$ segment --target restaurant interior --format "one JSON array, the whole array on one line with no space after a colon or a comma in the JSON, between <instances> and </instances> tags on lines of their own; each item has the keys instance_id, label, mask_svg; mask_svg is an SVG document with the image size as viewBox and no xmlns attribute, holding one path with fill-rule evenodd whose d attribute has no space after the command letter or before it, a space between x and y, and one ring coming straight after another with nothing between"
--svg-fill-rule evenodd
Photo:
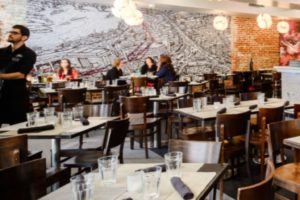
<instances>
[{"instance_id":1,"label":"restaurant interior","mask_svg":"<svg viewBox=\"0 0 300 200\"><path fill-rule=\"evenodd\" d=\"M5 123L1 118L6 85L14 80L1 79L1 74L8 73L3 63L6 58L0 49L0 199L7 200L116 200L194 199L243 200L300 199L300 91L300 0L82 0L0 0L0 48L10 45L6 38L17 37L18 32L10 31L14 24L22 24L30 29L30 35L26 39L26 45L36 53L37 58L31 71L22 78L26 83L26 89L29 102L25 120L15 123Z\"/></svg>"}]
</instances>

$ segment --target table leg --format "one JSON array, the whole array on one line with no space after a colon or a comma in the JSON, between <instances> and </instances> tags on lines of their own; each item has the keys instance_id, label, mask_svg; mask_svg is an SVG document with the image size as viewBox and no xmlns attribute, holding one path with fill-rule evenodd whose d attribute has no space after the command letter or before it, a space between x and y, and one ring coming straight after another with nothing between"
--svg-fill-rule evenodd
<instances>
[{"instance_id":1,"label":"table leg","mask_svg":"<svg viewBox=\"0 0 300 200\"><path fill-rule=\"evenodd\" d=\"M60 152L61 142L60 138L55 138L51 140L51 159L52 167L59 168L60 168Z\"/></svg>"},{"instance_id":2,"label":"table leg","mask_svg":"<svg viewBox=\"0 0 300 200\"><path fill-rule=\"evenodd\" d=\"M159 110L159 102L154 102L153 105L153 114L156 115L158 114Z\"/></svg>"}]
</instances>

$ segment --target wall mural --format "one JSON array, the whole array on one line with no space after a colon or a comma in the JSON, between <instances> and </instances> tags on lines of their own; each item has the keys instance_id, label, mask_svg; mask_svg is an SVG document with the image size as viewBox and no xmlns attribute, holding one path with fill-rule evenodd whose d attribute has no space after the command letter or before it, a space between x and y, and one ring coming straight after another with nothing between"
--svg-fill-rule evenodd
<instances>
[{"instance_id":1,"label":"wall mural","mask_svg":"<svg viewBox=\"0 0 300 200\"><path fill-rule=\"evenodd\" d=\"M280 65L283 66L288 65L290 60L300 60L300 22L294 21L289 21L290 26L290 30L289 33L285 34L282 34L280 37Z\"/></svg>"},{"instance_id":2,"label":"wall mural","mask_svg":"<svg viewBox=\"0 0 300 200\"><path fill-rule=\"evenodd\" d=\"M126 61L124 70L128 72L133 72L143 65L144 58L151 55L157 61L160 54L165 53L171 55L174 66L179 74L194 74L213 71L222 73L230 70L230 29L223 31L217 31L213 28L212 23L214 15L173 11L167 11L147 9L142 9L145 20L142 26L129 27L121 20L113 16L108 6L94 3L81 3L70 1L48 0L28 0L27 17L27 24L33 33L27 44L36 51L38 55L37 68L46 71L50 71L55 69L59 60L64 57L70 58L74 66L81 72L82 76L100 76L102 72L106 72L111 66L111 61L116 57L120 57Z\"/></svg>"}]
</instances>

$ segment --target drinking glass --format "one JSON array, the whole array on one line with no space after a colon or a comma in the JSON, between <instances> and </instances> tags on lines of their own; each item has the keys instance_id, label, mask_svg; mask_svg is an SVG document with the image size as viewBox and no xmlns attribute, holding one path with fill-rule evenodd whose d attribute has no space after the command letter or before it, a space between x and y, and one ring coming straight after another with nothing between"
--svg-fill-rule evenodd
<instances>
[{"instance_id":1,"label":"drinking glass","mask_svg":"<svg viewBox=\"0 0 300 200\"><path fill-rule=\"evenodd\" d=\"M181 177L181 173L182 157L183 153L178 151L173 151L175 152L171 152L167 153L164 155L166 167L167 168L167 172L170 178L175 176L177 177Z\"/></svg>"},{"instance_id":2,"label":"drinking glass","mask_svg":"<svg viewBox=\"0 0 300 200\"><path fill-rule=\"evenodd\" d=\"M112 155L110 156L102 157L98 159L98 164L100 176L104 185L111 185L116 183L117 171L118 159L118 155Z\"/></svg>"},{"instance_id":3,"label":"drinking glass","mask_svg":"<svg viewBox=\"0 0 300 200\"><path fill-rule=\"evenodd\" d=\"M143 187L143 180L142 171L136 171L138 172L133 172L127 175L127 191L130 192L137 193L142 191Z\"/></svg>"},{"instance_id":4,"label":"drinking glass","mask_svg":"<svg viewBox=\"0 0 300 200\"><path fill-rule=\"evenodd\" d=\"M265 95L264 93L258 93L257 97L258 101L258 105L264 105Z\"/></svg>"},{"instance_id":5,"label":"drinking glass","mask_svg":"<svg viewBox=\"0 0 300 200\"><path fill-rule=\"evenodd\" d=\"M201 97L201 106L203 107L207 106L207 97Z\"/></svg>"},{"instance_id":6,"label":"drinking glass","mask_svg":"<svg viewBox=\"0 0 300 200\"><path fill-rule=\"evenodd\" d=\"M44 108L43 110L46 123L48 123L55 124L56 120L55 114L55 110L54 107L46 107L48 108Z\"/></svg>"},{"instance_id":7,"label":"drinking glass","mask_svg":"<svg viewBox=\"0 0 300 200\"><path fill-rule=\"evenodd\" d=\"M72 112L70 111L64 111L66 112L62 112L61 115L61 123L63 128L68 128L72 126Z\"/></svg>"},{"instance_id":8,"label":"drinking glass","mask_svg":"<svg viewBox=\"0 0 300 200\"><path fill-rule=\"evenodd\" d=\"M37 125L36 124L35 125L36 121L37 116L38 118L38 113L36 112L29 112L31 113L27 113L27 126L30 127Z\"/></svg>"},{"instance_id":9,"label":"drinking glass","mask_svg":"<svg viewBox=\"0 0 300 200\"><path fill-rule=\"evenodd\" d=\"M74 177L70 178L71 184L74 200L92 200L93 198L94 187L93 182L88 181L83 177L79 175Z\"/></svg>"},{"instance_id":10,"label":"drinking glass","mask_svg":"<svg viewBox=\"0 0 300 200\"><path fill-rule=\"evenodd\" d=\"M213 106L214 104L214 109L219 109L221 105L221 103L217 101L215 102L214 102Z\"/></svg>"},{"instance_id":11,"label":"drinking glass","mask_svg":"<svg viewBox=\"0 0 300 200\"><path fill-rule=\"evenodd\" d=\"M193 101L193 108L194 112L200 112L201 110L201 99L199 98L194 98Z\"/></svg>"},{"instance_id":12,"label":"drinking glass","mask_svg":"<svg viewBox=\"0 0 300 200\"><path fill-rule=\"evenodd\" d=\"M74 121L80 121L83 116L83 106L81 105L77 105L79 106L76 106L72 108Z\"/></svg>"},{"instance_id":13,"label":"drinking glass","mask_svg":"<svg viewBox=\"0 0 300 200\"><path fill-rule=\"evenodd\" d=\"M154 167L156 168L155 171L150 172L146 172L146 173L142 171L143 183L143 196L144 200L152 200L159 199L160 192L159 194L159 192L160 180L162 168L158 166Z\"/></svg>"}]
</instances>

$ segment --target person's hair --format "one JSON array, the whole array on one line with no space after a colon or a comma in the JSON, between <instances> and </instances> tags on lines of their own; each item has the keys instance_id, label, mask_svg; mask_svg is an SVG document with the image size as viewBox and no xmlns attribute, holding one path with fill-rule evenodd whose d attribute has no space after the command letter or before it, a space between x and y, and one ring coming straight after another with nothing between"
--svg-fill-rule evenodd
<instances>
[{"instance_id":1,"label":"person's hair","mask_svg":"<svg viewBox=\"0 0 300 200\"><path fill-rule=\"evenodd\" d=\"M160 62L162 67L165 66L168 68L168 72L169 71L174 75L176 74L175 70L172 64L172 60L171 60L170 56L163 54L161 55L160 56Z\"/></svg>"},{"instance_id":2,"label":"person's hair","mask_svg":"<svg viewBox=\"0 0 300 200\"><path fill-rule=\"evenodd\" d=\"M68 59L66 58L64 58L60 60L60 65L63 60L67 61L68 65L67 69L68 67L68 71L67 74L69 75L73 74L72 73L71 61ZM63 69L61 65L60 66L59 73L63 73Z\"/></svg>"},{"instance_id":3,"label":"person's hair","mask_svg":"<svg viewBox=\"0 0 300 200\"><path fill-rule=\"evenodd\" d=\"M147 66L146 60L149 59L150 59L153 65L155 66L156 64L155 60L151 57L147 57L145 60L144 65Z\"/></svg>"},{"instance_id":4,"label":"person's hair","mask_svg":"<svg viewBox=\"0 0 300 200\"><path fill-rule=\"evenodd\" d=\"M118 67L121 63L121 59L119 58L117 58L113 60L112 65L114 67Z\"/></svg>"},{"instance_id":5,"label":"person's hair","mask_svg":"<svg viewBox=\"0 0 300 200\"><path fill-rule=\"evenodd\" d=\"M28 39L30 35L30 30L26 27L22 25L17 25L19 24L15 25L11 28L15 29L19 29L21 34L21 35L26 36L27 36Z\"/></svg>"}]
</instances>

